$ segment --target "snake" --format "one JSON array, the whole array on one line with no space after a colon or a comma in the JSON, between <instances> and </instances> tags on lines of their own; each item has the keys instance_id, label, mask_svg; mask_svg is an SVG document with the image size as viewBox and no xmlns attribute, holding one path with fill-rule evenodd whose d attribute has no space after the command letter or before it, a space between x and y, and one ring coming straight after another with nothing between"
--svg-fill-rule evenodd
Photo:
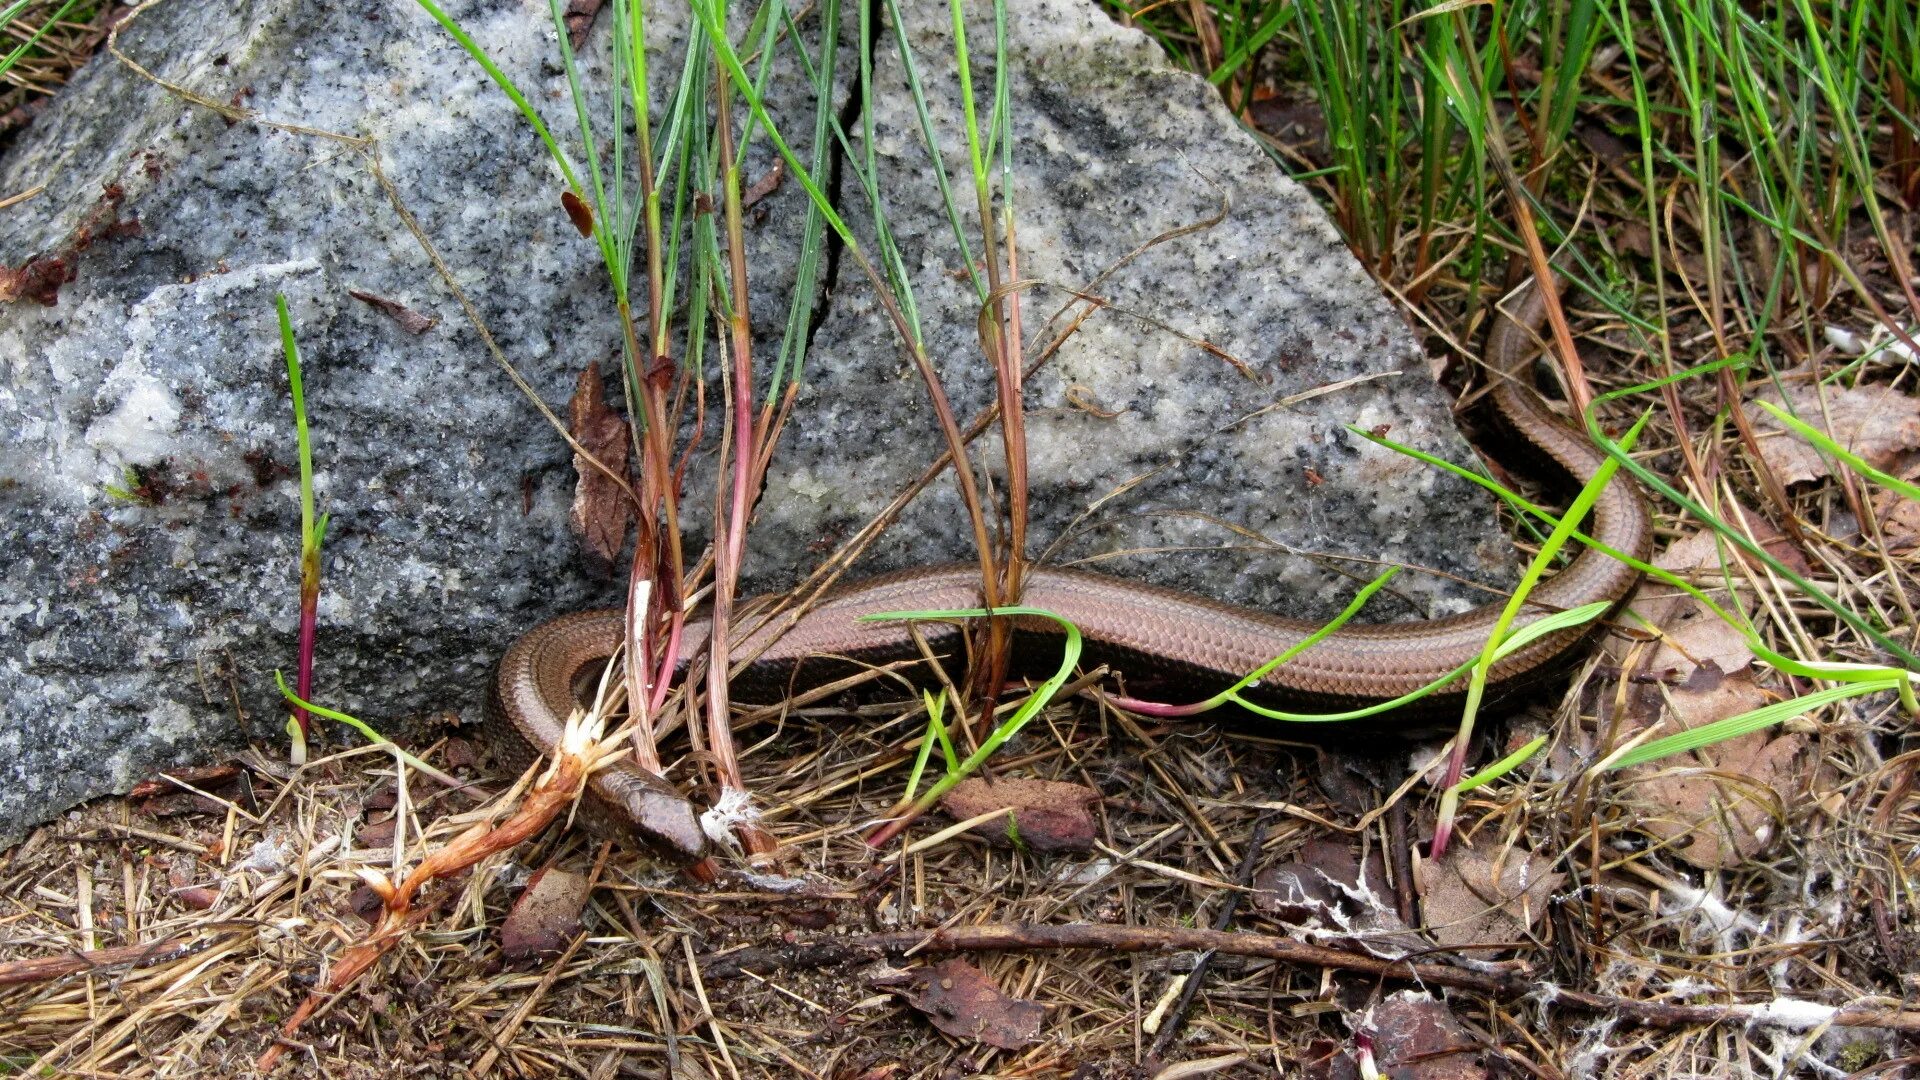
<instances>
[{"instance_id":1,"label":"snake","mask_svg":"<svg viewBox=\"0 0 1920 1080\"><path fill-rule=\"evenodd\" d=\"M1140 582L1073 568L1033 567L1022 577L1021 605L1048 611L1078 627L1085 655L1127 675L1225 688L1322 629L1317 624ZM956 610L980 606L980 567L954 565L907 569L836 587L802 610L763 621L735 640L730 687L739 700L774 699L801 687L822 686L859 668L908 661L958 645L959 626L922 623L918 639L906 623L866 621L865 616L907 610ZM1508 602L1504 597L1453 616L1417 621L1343 625L1241 691L1248 699L1284 708L1344 709L1393 701L1441 681L1480 657ZM542 624L515 640L502 656L488 688L485 731L504 763L521 768L554 750L585 675L604 666L624 637L624 612L610 609L570 613ZM1603 452L1555 413L1529 384L1549 293L1530 281L1496 311L1483 356L1493 409L1538 462L1550 462L1577 485L1589 484L1607 459ZM1646 562L1653 543L1651 511L1627 474L1618 472L1603 485L1590 511L1589 544L1527 596L1509 625L1514 632L1556 612L1599 602L1616 608L1639 582L1639 570L1600 547ZM590 828L639 836L653 846L694 857L705 844L690 804L665 780L624 760L593 775L581 807ZM1544 632L1495 660L1483 691L1490 701L1536 686L1563 669L1604 620ZM1014 617L1014 655L1057 655L1063 629L1053 619ZM1430 712L1458 706L1469 680L1462 674L1418 699L1417 709ZM703 612L688 616L682 640L704 642L711 626Z\"/></svg>"}]
</instances>

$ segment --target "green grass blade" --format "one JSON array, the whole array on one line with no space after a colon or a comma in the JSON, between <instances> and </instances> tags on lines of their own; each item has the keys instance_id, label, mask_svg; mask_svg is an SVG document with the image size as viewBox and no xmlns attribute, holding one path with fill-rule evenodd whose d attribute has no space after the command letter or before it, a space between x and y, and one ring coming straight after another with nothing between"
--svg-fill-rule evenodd
<instances>
[{"instance_id":1,"label":"green grass blade","mask_svg":"<svg viewBox=\"0 0 1920 1080\"><path fill-rule=\"evenodd\" d=\"M1718 721L1646 743L1608 763L1608 770L1616 770L1699 749L1771 727L1837 701L1876 692L1897 690L1891 682L1853 682L1815 692Z\"/></svg>"},{"instance_id":2,"label":"green grass blade","mask_svg":"<svg viewBox=\"0 0 1920 1080\"><path fill-rule=\"evenodd\" d=\"M1755 403L1793 431L1863 476L1910 499L1920 500L1920 487L1880 470L1840 444L1826 433L1808 424L1766 400L1756 400Z\"/></svg>"},{"instance_id":3,"label":"green grass blade","mask_svg":"<svg viewBox=\"0 0 1920 1080\"><path fill-rule=\"evenodd\" d=\"M995 728L973 753L953 767L923 795L914 800L906 816L911 818L931 807L953 787L977 769L1049 704L1077 667L1082 651L1082 635L1074 624L1044 609L1015 606L988 610L983 608L888 612L861 617L863 621L934 620L947 621L992 616L1045 618L1060 624L1065 634L1062 660L1056 672L1033 691L1008 719Z\"/></svg>"},{"instance_id":4,"label":"green grass blade","mask_svg":"<svg viewBox=\"0 0 1920 1080\"><path fill-rule=\"evenodd\" d=\"M20 44L0 59L0 76L5 76L30 51L35 47L46 34L76 6L78 0L68 0L59 8L43 21L41 25ZM0 26L10 26L25 8L30 0L19 0L0 12Z\"/></svg>"},{"instance_id":5,"label":"green grass blade","mask_svg":"<svg viewBox=\"0 0 1920 1080\"><path fill-rule=\"evenodd\" d=\"M1459 782L1453 789L1456 796L1465 794L1505 775L1535 755L1547 743L1547 735L1540 735L1492 765Z\"/></svg>"},{"instance_id":6,"label":"green grass blade","mask_svg":"<svg viewBox=\"0 0 1920 1080\"><path fill-rule=\"evenodd\" d=\"M1616 442L1607 436L1598 421L1598 409L1610 401L1658 388L1666 383L1690 377L1695 371L1687 371L1662 379L1609 392L1596 397L1585 416L1589 437L1622 468L1633 474L1645 488L1670 500L1785 580L1789 581L1805 595L1911 668L1920 668L1920 658L1888 635L1872 626L1862 617L1791 569L1764 548L1636 461Z\"/></svg>"},{"instance_id":7,"label":"green grass blade","mask_svg":"<svg viewBox=\"0 0 1920 1080\"><path fill-rule=\"evenodd\" d=\"M556 165L561 171L569 188L578 194L585 195L570 161L541 118L515 84L494 62L481 46L431 0L415 1L459 43L511 100L543 141Z\"/></svg>"}]
</instances>

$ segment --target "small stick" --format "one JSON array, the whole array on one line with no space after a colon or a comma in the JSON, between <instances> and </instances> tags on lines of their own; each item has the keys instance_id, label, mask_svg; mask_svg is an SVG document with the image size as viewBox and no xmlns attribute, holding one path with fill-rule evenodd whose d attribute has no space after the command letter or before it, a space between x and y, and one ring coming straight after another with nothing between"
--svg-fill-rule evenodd
<instances>
[{"instance_id":1,"label":"small stick","mask_svg":"<svg viewBox=\"0 0 1920 1080\"><path fill-rule=\"evenodd\" d=\"M1215 950L1200 953L1185 981L1178 999L1166 1016L1148 1051L1147 1060L1158 1060L1165 1054L1184 1025L1186 1017L1207 975ZM1236 913L1242 897L1250 886L1271 818L1270 814L1261 816L1256 822L1236 874L1236 883L1240 888L1227 893L1213 923L1213 931L1225 931Z\"/></svg>"},{"instance_id":2,"label":"small stick","mask_svg":"<svg viewBox=\"0 0 1920 1080\"><path fill-rule=\"evenodd\" d=\"M1627 999L1564 989L1517 975L1486 974L1444 964L1389 960L1265 934L1182 928L1078 923L1054 925L986 924L922 931L883 933L804 944L747 948L707 957L700 967L706 979L732 978L750 970L761 975L775 971L869 962L889 957L973 951L1024 951L1087 949L1127 952L1211 951L1313 967L1357 972L1382 978L1455 988L1508 1000L1534 996L1551 1005L1656 1028L1672 1028L1728 1022L1800 1029L1821 1024L1837 1027L1878 1027L1920 1035L1920 1013L1861 1002L1837 1007L1782 999L1752 1004L1685 1005Z\"/></svg>"},{"instance_id":3,"label":"small stick","mask_svg":"<svg viewBox=\"0 0 1920 1080\"><path fill-rule=\"evenodd\" d=\"M168 938L149 943L90 950L77 950L57 955L24 959L0 963L0 987L50 981L80 972L119 967L134 969L156 966L203 951L222 939L243 929L251 929L251 925L225 927L220 934L196 940Z\"/></svg>"}]
</instances>

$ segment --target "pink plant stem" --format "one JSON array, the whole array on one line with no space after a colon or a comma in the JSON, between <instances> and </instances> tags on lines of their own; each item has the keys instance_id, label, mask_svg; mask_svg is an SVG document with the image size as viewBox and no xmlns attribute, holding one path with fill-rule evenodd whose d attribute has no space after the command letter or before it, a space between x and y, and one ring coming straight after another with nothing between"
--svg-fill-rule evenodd
<instances>
[{"instance_id":1,"label":"pink plant stem","mask_svg":"<svg viewBox=\"0 0 1920 1080\"><path fill-rule=\"evenodd\" d=\"M318 546L303 541L301 567L301 603L296 677L296 692L302 700L311 701L317 631L317 608L320 589L320 563ZM303 742L307 739L310 729L310 716L305 708L295 707L293 716Z\"/></svg>"},{"instance_id":2,"label":"pink plant stem","mask_svg":"<svg viewBox=\"0 0 1920 1080\"><path fill-rule=\"evenodd\" d=\"M733 410L731 438L722 440L722 453L733 452L730 500L723 528L715 528L723 546L715 555L708 676L707 735L721 791L746 789L731 736L728 685L730 623L754 492L753 464L758 448L751 403L754 386L748 276L745 260L739 159L735 152L730 79L722 78L716 81L717 129L720 157L725 164L724 203L733 307L729 321L732 365L730 395ZM771 839L749 825L742 830L742 841L750 854L773 850Z\"/></svg>"},{"instance_id":3,"label":"pink plant stem","mask_svg":"<svg viewBox=\"0 0 1920 1080\"><path fill-rule=\"evenodd\" d=\"M668 643L657 668L653 686L649 712L656 714L663 708L672 688L672 678L678 662L685 624L685 611L677 611L671 616Z\"/></svg>"},{"instance_id":4,"label":"pink plant stem","mask_svg":"<svg viewBox=\"0 0 1920 1080\"><path fill-rule=\"evenodd\" d=\"M1158 718L1175 718L1197 715L1216 707L1220 703L1216 701L1205 701L1184 705L1175 705L1122 696L1110 696L1105 699L1111 704L1124 710Z\"/></svg>"}]
</instances>

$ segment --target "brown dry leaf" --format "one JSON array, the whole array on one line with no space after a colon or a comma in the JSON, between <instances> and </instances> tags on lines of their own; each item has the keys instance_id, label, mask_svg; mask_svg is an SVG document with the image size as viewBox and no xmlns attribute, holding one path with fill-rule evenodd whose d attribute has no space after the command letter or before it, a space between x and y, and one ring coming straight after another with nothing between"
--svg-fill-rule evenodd
<instances>
[{"instance_id":1,"label":"brown dry leaf","mask_svg":"<svg viewBox=\"0 0 1920 1080\"><path fill-rule=\"evenodd\" d=\"M564 13L564 20L568 30L569 40L574 49L578 50L582 47L592 26L595 17L604 4L604 0L568 0Z\"/></svg>"},{"instance_id":2,"label":"brown dry leaf","mask_svg":"<svg viewBox=\"0 0 1920 1080\"><path fill-rule=\"evenodd\" d=\"M453 736L446 740L442 748L442 757L448 769L474 768L478 763L478 753L472 742L459 736Z\"/></svg>"},{"instance_id":3,"label":"brown dry leaf","mask_svg":"<svg viewBox=\"0 0 1920 1080\"><path fill-rule=\"evenodd\" d=\"M1353 1056L1342 1044L1328 1039L1318 1039L1309 1043L1301 1067L1302 1080L1360 1080L1358 1065Z\"/></svg>"},{"instance_id":4,"label":"brown dry leaf","mask_svg":"<svg viewBox=\"0 0 1920 1080\"><path fill-rule=\"evenodd\" d=\"M1876 518L1887 550L1894 553L1904 553L1920 546L1920 502L1893 490L1881 489L1874 499ZM1899 478L1912 482L1920 481L1920 465L1903 471Z\"/></svg>"},{"instance_id":5,"label":"brown dry leaf","mask_svg":"<svg viewBox=\"0 0 1920 1080\"><path fill-rule=\"evenodd\" d=\"M1338 925L1335 918L1344 917L1349 894L1361 884L1362 870L1346 844L1329 841L1311 841L1301 849L1295 860L1264 869L1255 876L1252 897L1255 907L1280 921L1293 925Z\"/></svg>"},{"instance_id":6,"label":"brown dry leaf","mask_svg":"<svg viewBox=\"0 0 1920 1080\"><path fill-rule=\"evenodd\" d=\"M578 932L581 916L588 899L588 880L584 875L547 866L534 874L502 923L501 929L502 955L510 964L542 956L559 955Z\"/></svg>"},{"instance_id":7,"label":"brown dry leaf","mask_svg":"<svg viewBox=\"0 0 1920 1080\"><path fill-rule=\"evenodd\" d=\"M1552 870L1552 860L1525 848L1515 847L1499 850L1471 847L1462 842L1449 849L1444 858L1419 865L1417 875L1421 888L1423 918L1429 934L1442 945L1457 948L1524 941L1546 911L1551 894L1565 882L1565 875Z\"/></svg>"},{"instance_id":8,"label":"brown dry leaf","mask_svg":"<svg viewBox=\"0 0 1920 1080\"><path fill-rule=\"evenodd\" d=\"M576 452L573 462L578 475L571 519L590 556L602 570L611 567L619 557L625 541L630 508L625 487L599 470L587 458ZM590 362L580 377L569 405L569 429L575 440L604 465L624 480L628 458L629 438L627 423L606 407L598 362Z\"/></svg>"},{"instance_id":9,"label":"brown dry leaf","mask_svg":"<svg viewBox=\"0 0 1920 1080\"><path fill-rule=\"evenodd\" d=\"M995 781L976 778L960 782L945 796L941 807L958 822L996 810L1011 810L1019 840L1037 852L1085 852L1092 849L1096 827L1088 807L1100 798L1099 793L1078 784L1034 779L1002 779ZM1011 843L1004 817L975 826L971 832L1002 844Z\"/></svg>"},{"instance_id":10,"label":"brown dry leaf","mask_svg":"<svg viewBox=\"0 0 1920 1080\"><path fill-rule=\"evenodd\" d=\"M168 867L168 894L184 906L194 910L203 911L211 909L219 901L221 894L218 888L195 884L197 867L197 862L190 857L172 862Z\"/></svg>"},{"instance_id":11,"label":"brown dry leaf","mask_svg":"<svg viewBox=\"0 0 1920 1080\"><path fill-rule=\"evenodd\" d=\"M1769 401L1816 428L1826 431L1842 446L1879 468L1891 466L1904 452L1920 447L1920 400L1887 386L1829 387L1824 391L1825 408L1823 413L1820 392L1811 384L1801 383L1788 388L1784 405L1778 393L1770 388L1755 398ZM1745 407L1755 426L1762 458L1782 483L1789 485L1818 479L1829 474L1829 466L1812 445L1791 432L1758 406L1750 403Z\"/></svg>"},{"instance_id":12,"label":"brown dry leaf","mask_svg":"<svg viewBox=\"0 0 1920 1080\"><path fill-rule=\"evenodd\" d=\"M397 831L398 817L390 813L383 812L383 819L369 822L360 826L355 832L355 843L362 848L387 848L392 846Z\"/></svg>"},{"instance_id":13,"label":"brown dry leaf","mask_svg":"<svg viewBox=\"0 0 1920 1080\"><path fill-rule=\"evenodd\" d=\"M937 1029L955 1037L977 1041L1003 1050L1017 1050L1038 1038L1045 1008L1036 1002L1008 997L977 967L962 959L949 959L937 964L877 980L874 985L897 994L926 1016Z\"/></svg>"},{"instance_id":14,"label":"brown dry leaf","mask_svg":"<svg viewBox=\"0 0 1920 1080\"><path fill-rule=\"evenodd\" d=\"M1637 220L1621 222L1614 235L1616 243L1626 251L1649 259L1652 254L1652 234L1645 224ZM1710 276L1704 258L1687 250L1676 250L1673 244L1667 242L1662 256L1671 270L1676 259L1683 277L1693 281L1704 281ZM1663 242L1673 239L1663 235Z\"/></svg>"},{"instance_id":15,"label":"brown dry leaf","mask_svg":"<svg viewBox=\"0 0 1920 1080\"><path fill-rule=\"evenodd\" d=\"M1685 861L1704 869L1728 868L1758 854L1777 833L1776 815L1808 785L1804 767L1805 738L1797 733L1773 737L1763 730L1699 750L1628 769L1622 786L1635 828L1670 844L1669 849ZM1704 690L1675 689L1669 694L1672 716L1662 734L1688 730L1766 705L1770 697L1746 676L1735 676Z\"/></svg>"},{"instance_id":16,"label":"brown dry leaf","mask_svg":"<svg viewBox=\"0 0 1920 1080\"><path fill-rule=\"evenodd\" d=\"M1663 582L1644 581L1629 604L1635 613L1662 632L1663 638L1642 663L1642 670L1658 673L1674 672L1684 677L1697 667L1710 664L1728 675L1745 669L1754 658L1745 635L1689 595ZM1656 565L1692 580L1697 587L1724 604L1725 590L1716 583L1721 570L1720 551L1714 532L1704 529L1674 543L1655 560ZM1608 650L1618 662L1626 661L1629 644L1623 639L1609 639ZM1764 521L1748 511L1748 522Z\"/></svg>"},{"instance_id":17,"label":"brown dry leaf","mask_svg":"<svg viewBox=\"0 0 1920 1080\"><path fill-rule=\"evenodd\" d=\"M1904 554L1920 546L1920 503L1893 492L1886 492L1875 502L1882 534L1889 553Z\"/></svg>"},{"instance_id":18,"label":"brown dry leaf","mask_svg":"<svg viewBox=\"0 0 1920 1080\"><path fill-rule=\"evenodd\" d=\"M233 763L208 767L171 769L156 779L140 782L129 792L127 798L134 812L154 818L163 818L201 814L227 814L229 802L250 813L258 809L250 773Z\"/></svg>"},{"instance_id":19,"label":"brown dry leaf","mask_svg":"<svg viewBox=\"0 0 1920 1080\"><path fill-rule=\"evenodd\" d=\"M569 190L561 192L561 199L564 211L583 239L593 236L595 225L594 213L591 207L581 197Z\"/></svg>"},{"instance_id":20,"label":"brown dry leaf","mask_svg":"<svg viewBox=\"0 0 1920 1080\"><path fill-rule=\"evenodd\" d=\"M1364 1020L1363 1031L1370 1033L1376 1065L1390 1080L1484 1080L1488 1073L1481 1063L1481 1047L1471 1035L1461 1026L1444 1003L1421 991L1399 991L1372 1008Z\"/></svg>"},{"instance_id":21,"label":"brown dry leaf","mask_svg":"<svg viewBox=\"0 0 1920 1080\"><path fill-rule=\"evenodd\" d=\"M395 300L358 289L348 289L349 295L374 307L390 317L402 330L416 336L423 334L438 324L440 318L420 313Z\"/></svg>"}]
</instances>

